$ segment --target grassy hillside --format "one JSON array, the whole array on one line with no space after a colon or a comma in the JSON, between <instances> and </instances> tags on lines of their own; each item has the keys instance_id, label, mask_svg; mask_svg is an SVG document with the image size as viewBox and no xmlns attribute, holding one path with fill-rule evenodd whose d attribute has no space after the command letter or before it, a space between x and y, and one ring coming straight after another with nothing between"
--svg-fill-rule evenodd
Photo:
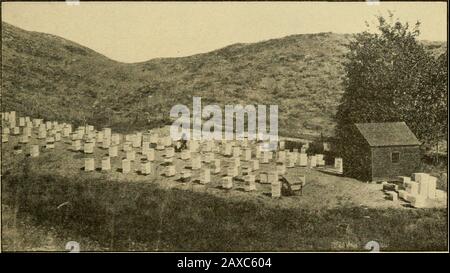
<instances>
[{"instance_id":1,"label":"grassy hillside","mask_svg":"<svg viewBox=\"0 0 450 273\"><path fill-rule=\"evenodd\" d=\"M346 45L351 36L328 33L297 35L250 44L236 44L211 52L187 57L155 59L143 63L125 64L111 60L85 47L52 35L25 31L2 22L2 71L3 75L2 90L2 111L15 110L22 114L77 123L87 122L101 127L108 126L120 131L149 128L169 123L169 111L172 106L179 103L191 105L193 96L201 96L204 104L216 103L222 106L226 104L279 104L279 130L282 135L293 136L300 134L331 134L334 126L332 118L343 92L341 79L343 75L342 65L345 60ZM441 48L438 43L428 43L432 50L438 52Z\"/></svg>"}]
</instances>

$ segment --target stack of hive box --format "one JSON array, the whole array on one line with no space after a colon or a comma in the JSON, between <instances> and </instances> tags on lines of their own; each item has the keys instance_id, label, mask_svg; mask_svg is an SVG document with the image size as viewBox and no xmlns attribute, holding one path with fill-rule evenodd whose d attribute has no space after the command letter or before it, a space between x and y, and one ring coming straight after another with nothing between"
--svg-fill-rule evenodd
<instances>
[{"instance_id":1,"label":"stack of hive box","mask_svg":"<svg viewBox=\"0 0 450 273\"><path fill-rule=\"evenodd\" d=\"M408 202L410 202L413 207L421 208L426 206L427 199L436 199L436 186L437 178L430 175L426 173L413 173L411 177L399 177L402 182L403 190L398 190L398 197Z\"/></svg>"}]
</instances>

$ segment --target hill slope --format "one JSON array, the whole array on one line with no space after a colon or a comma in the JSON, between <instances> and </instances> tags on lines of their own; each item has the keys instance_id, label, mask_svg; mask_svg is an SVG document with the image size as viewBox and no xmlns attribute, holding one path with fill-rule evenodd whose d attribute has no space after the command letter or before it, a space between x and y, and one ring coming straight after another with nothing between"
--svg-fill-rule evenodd
<instances>
[{"instance_id":1,"label":"hill slope","mask_svg":"<svg viewBox=\"0 0 450 273\"><path fill-rule=\"evenodd\" d=\"M109 126L122 131L155 127L169 122L169 109L176 104L192 105L192 96L201 96L203 104L217 103L222 106L226 104L279 104L279 130L282 135L296 136L302 133L331 135L334 125L332 118L343 92L342 83L343 69L342 65L345 60L346 45L351 36L328 33L297 35L250 44L237 44L207 53L187 57L155 59L143 63L127 64L114 61L85 47L52 35L22 30L2 22L2 71L3 75L2 90L2 111L15 109L22 114L69 121L76 124L86 122L102 127ZM440 50L439 44L429 43L434 51Z\"/></svg>"}]
</instances>

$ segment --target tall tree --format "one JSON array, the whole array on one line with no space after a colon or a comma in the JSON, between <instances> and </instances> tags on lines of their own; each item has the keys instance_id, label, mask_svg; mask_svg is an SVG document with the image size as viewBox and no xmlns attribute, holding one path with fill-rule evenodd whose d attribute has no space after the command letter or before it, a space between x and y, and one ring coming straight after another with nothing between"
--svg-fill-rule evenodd
<instances>
[{"instance_id":1,"label":"tall tree","mask_svg":"<svg viewBox=\"0 0 450 273\"><path fill-rule=\"evenodd\" d=\"M382 122L405 121L415 134L424 142L433 143L440 139L447 127L446 111L447 105L447 58L443 56L436 60L417 39L419 33L419 21L411 28L408 23L401 23L390 15L387 21L382 15L378 19L377 33L371 33L367 31L357 34L349 44L348 61L345 65L345 72L344 83L345 91L336 116L337 125L336 132L340 145L340 151L344 153L343 144L349 142L353 138L351 128L352 124L360 122Z\"/></svg>"}]
</instances>

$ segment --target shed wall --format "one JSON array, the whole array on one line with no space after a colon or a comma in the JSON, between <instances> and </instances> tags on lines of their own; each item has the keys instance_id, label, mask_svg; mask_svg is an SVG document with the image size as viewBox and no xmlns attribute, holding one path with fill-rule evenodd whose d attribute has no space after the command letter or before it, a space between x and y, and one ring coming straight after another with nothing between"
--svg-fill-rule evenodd
<instances>
[{"instance_id":1,"label":"shed wall","mask_svg":"<svg viewBox=\"0 0 450 273\"><path fill-rule=\"evenodd\" d=\"M383 180L390 180L398 176L410 176L414 172L418 171L420 164L420 148L417 146L392 146L388 147L371 147L372 159L372 181ZM398 163L392 163L391 158L391 154L394 152L400 152L400 158Z\"/></svg>"}]
</instances>

